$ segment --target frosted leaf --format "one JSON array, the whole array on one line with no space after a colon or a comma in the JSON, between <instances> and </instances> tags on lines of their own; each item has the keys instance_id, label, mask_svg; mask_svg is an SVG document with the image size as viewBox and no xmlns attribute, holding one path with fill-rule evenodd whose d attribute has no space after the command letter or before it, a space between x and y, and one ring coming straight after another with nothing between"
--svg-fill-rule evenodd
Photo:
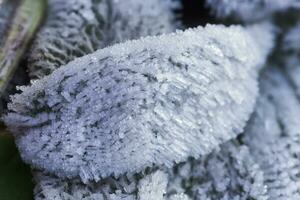
<instances>
[{"instance_id":1,"label":"frosted leaf","mask_svg":"<svg viewBox=\"0 0 300 200\"><path fill-rule=\"evenodd\" d=\"M241 132L253 109L257 93L257 66L265 58L258 47L246 30L238 26L229 27L209 25L204 28L200 27L167 35L149 37L112 46L75 60L46 77L36 81L30 86L21 88L23 92L12 97L12 103L8 105L10 111L5 118L6 124L15 135L17 144L24 160L31 165L62 177L80 177L83 181L96 180L112 175L117 176L121 174L137 172L153 164L169 167L190 157L197 157L208 153L222 143L234 137Z\"/></svg>"},{"instance_id":2,"label":"frosted leaf","mask_svg":"<svg viewBox=\"0 0 300 200\"><path fill-rule=\"evenodd\" d=\"M295 93L282 73L282 72L277 69L268 69L261 78L261 96L259 97L256 109L246 129L244 141L249 147L250 151L254 158L260 165L264 173L265 182L268 187L268 193L270 199L279 200L289 199L294 200L300 199L300 194L299 190L300 184L300 179L299 175L300 171L299 167L300 163L300 125L298 120L300 116L300 105L295 95Z\"/></svg>"},{"instance_id":3,"label":"frosted leaf","mask_svg":"<svg viewBox=\"0 0 300 200\"><path fill-rule=\"evenodd\" d=\"M111 44L125 40L138 38L142 36L155 35L163 33L172 32L176 27L173 22L175 21L175 15L171 10L179 3L175 3L170 0L146 0L139 0L67 0L49 0L49 6L48 15L45 23L34 42L29 58L29 69L31 78L39 78L51 73L55 69L67 63L77 57L80 57Z\"/></svg>"},{"instance_id":4,"label":"frosted leaf","mask_svg":"<svg viewBox=\"0 0 300 200\"><path fill-rule=\"evenodd\" d=\"M109 28L104 36L105 38L106 44L110 45L118 42L122 42L131 39L137 39L141 37L153 35L158 35L173 32L176 28L181 26L179 21L176 21L176 16L173 10L180 8L180 3L176 0L146 0L110 0L112 13L110 13L110 18L106 21L109 21Z\"/></svg>"},{"instance_id":5,"label":"frosted leaf","mask_svg":"<svg viewBox=\"0 0 300 200\"><path fill-rule=\"evenodd\" d=\"M124 175L117 179L111 177L104 179L97 183L93 182L86 185L81 182L77 179L67 180L62 180L58 178L42 172L34 172L34 179L37 184L34 190L35 200L42 200L46 199L57 200L61 200L65 199L74 200L107 200L105 199L114 200L164 200L163 196L166 192L167 183L168 177L166 173L160 170L155 170L146 174L146 172L140 173L133 176L128 176Z\"/></svg>"},{"instance_id":6,"label":"frosted leaf","mask_svg":"<svg viewBox=\"0 0 300 200\"><path fill-rule=\"evenodd\" d=\"M130 176L124 175L118 178L111 177L103 179L97 183L93 182L86 185L81 182L77 179L69 180L62 180L44 173L36 172L34 174L36 185L34 192L36 200L51 199L57 200L64 199L76 200L79 199L88 200L117 199L144 200L199 200L228 199L242 200L251 199L262 200L266 199L266 189L263 182L264 181L262 172L253 161L247 147L243 145L239 145L236 141L230 141L217 150L210 154L197 160L191 159L185 162L176 165L170 169L157 170L155 167Z\"/></svg>"},{"instance_id":7,"label":"frosted leaf","mask_svg":"<svg viewBox=\"0 0 300 200\"><path fill-rule=\"evenodd\" d=\"M34 190L34 194L35 200L62 200L66 199L71 200L104 200L104 198L103 194L99 191L97 191L97 187L95 185L93 189L89 190L86 188L91 188L91 186L89 185L83 185L80 181L76 180L72 182L63 181L57 178L53 177L49 175L38 173L34 173L34 180L38 183L35 187Z\"/></svg>"},{"instance_id":8,"label":"frosted leaf","mask_svg":"<svg viewBox=\"0 0 300 200\"><path fill-rule=\"evenodd\" d=\"M235 140L222 145L220 149L215 151L207 156L197 160L192 159L174 168L170 176L167 194L178 193L178 194L183 193L189 194L190 199L197 200L212 200L216 199L223 200L245 200L250 199L263 200L267 200L266 189L264 182L263 174L258 165L253 160L247 147L243 145L239 145Z\"/></svg>"},{"instance_id":9,"label":"frosted leaf","mask_svg":"<svg viewBox=\"0 0 300 200\"><path fill-rule=\"evenodd\" d=\"M238 20L247 21L253 21L261 19L271 15L275 12L288 10L290 8L295 8L300 9L300 0L206 0L207 6L211 8L213 14L220 18L232 17Z\"/></svg>"},{"instance_id":10,"label":"frosted leaf","mask_svg":"<svg viewBox=\"0 0 300 200\"><path fill-rule=\"evenodd\" d=\"M86 185L77 179L67 180L62 180L56 177L47 174L43 172L34 172L34 180L36 183L34 190L34 195L36 200L49 200L47 199L56 200L62 200L66 199L71 200L107 200L105 199L114 200L136 200L137 196L136 194L138 191L137 187L139 179L135 177L129 177L123 176L118 179L110 178L104 179L97 183L90 183Z\"/></svg>"},{"instance_id":11,"label":"frosted leaf","mask_svg":"<svg viewBox=\"0 0 300 200\"><path fill-rule=\"evenodd\" d=\"M91 52L98 48L102 43L103 27L105 26L102 15L107 13L100 13L96 16L96 10L92 9L94 7L98 4L103 4L103 1L83 0L49 0L48 5L47 18L44 25L39 32L33 44L29 57L29 64L28 62L30 76L35 77L41 77L49 73L61 65L63 65L77 57L79 57Z\"/></svg>"}]
</instances>

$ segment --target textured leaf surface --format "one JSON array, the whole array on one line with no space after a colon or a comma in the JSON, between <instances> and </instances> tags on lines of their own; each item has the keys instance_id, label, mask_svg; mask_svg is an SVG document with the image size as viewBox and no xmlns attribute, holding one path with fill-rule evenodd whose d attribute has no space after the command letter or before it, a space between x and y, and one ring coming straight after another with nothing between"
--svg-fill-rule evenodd
<instances>
[{"instance_id":1,"label":"textured leaf surface","mask_svg":"<svg viewBox=\"0 0 300 200\"><path fill-rule=\"evenodd\" d=\"M34 42L32 50L29 57L29 69L31 77L35 78L39 78L51 73L55 69L67 63L77 57L80 57L96 50L112 44L130 39L135 39L143 36L154 35L171 32L176 28L175 15L172 10L178 4L168 0L161 1L159 0L128 0L124 1L116 0L49 0L48 16L45 23Z\"/></svg>"},{"instance_id":2,"label":"textured leaf surface","mask_svg":"<svg viewBox=\"0 0 300 200\"><path fill-rule=\"evenodd\" d=\"M5 131L3 127L1 127L0 132L0 200L32 200L33 198L32 189L33 191L33 185L29 167L22 162L14 143L14 141L11 135Z\"/></svg>"},{"instance_id":3,"label":"textured leaf surface","mask_svg":"<svg viewBox=\"0 0 300 200\"><path fill-rule=\"evenodd\" d=\"M241 132L253 108L257 93L256 79L258 68L265 58L264 50L260 49L245 29L237 26L227 27L210 25L204 28L201 27L174 34L146 38L109 47L71 62L43 79L37 81L31 86L22 88L23 93L13 97L13 103L9 105L10 112L6 117L5 122L15 134L22 156L26 162L62 177L79 177L84 181L97 180L107 176L140 171L154 163L170 167L176 162L185 161L189 156L197 157L208 153L222 143L234 137Z\"/></svg>"}]
</instances>

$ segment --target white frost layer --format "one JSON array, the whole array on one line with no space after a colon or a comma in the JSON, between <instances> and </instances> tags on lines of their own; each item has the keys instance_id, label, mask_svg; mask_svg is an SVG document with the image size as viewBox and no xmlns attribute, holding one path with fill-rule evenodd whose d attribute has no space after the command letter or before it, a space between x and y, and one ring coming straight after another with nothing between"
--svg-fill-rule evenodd
<instances>
[{"instance_id":1,"label":"white frost layer","mask_svg":"<svg viewBox=\"0 0 300 200\"><path fill-rule=\"evenodd\" d=\"M300 186L300 167L300 126L299 122L300 114L300 104L293 89L289 84L282 72L277 69L268 69L261 78L261 96L259 97L257 106L253 116L247 126L244 139L245 143L249 146L250 151L254 158L260 165L264 173L265 182L268 188L268 193L270 199L279 200L284 200L288 199L292 200L296 200L300 199L300 194L299 190Z\"/></svg>"},{"instance_id":2,"label":"white frost layer","mask_svg":"<svg viewBox=\"0 0 300 200\"><path fill-rule=\"evenodd\" d=\"M209 152L220 144L234 137L241 132L253 109L258 92L256 79L259 65L265 58L264 51L254 41L250 34L238 25L229 27L209 25L208 26L155 37L149 37L112 46L75 60L57 70L49 76L35 82L30 87L22 87L23 92L12 97L12 103L8 105L10 111L5 118L6 124L15 135L17 144L24 160L33 166L63 177L80 177L83 181L96 180L112 175L119 176L120 174L137 172L153 164L170 167L174 164L185 160L191 156L196 158Z\"/></svg>"},{"instance_id":3,"label":"white frost layer","mask_svg":"<svg viewBox=\"0 0 300 200\"><path fill-rule=\"evenodd\" d=\"M239 20L246 21L253 21L261 19L271 15L275 12L284 11L290 8L295 8L300 9L300 0L206 0L207 6L211 8L213 13L218 17L223 18L228 17L232 17Z\"/></svg>"},{"instance_id":4,"label":"white frost layer","mask_svg":"<svg viewBox=\"0 0 300 200\"><path fill-rule=\"evenodd\" d=\"M153 35L157 35L174 31L177 26L173 9L179 5L171 0L113 0L49 0L48 11L48 15L44 25L38 33L33 45L29 58L29 69L31 78L40 78L50 73L55 69L67 63L75 58L85 55L99 49L115 43L131 39L136 39L144 36Z\"/></svg>"}]
</instances>

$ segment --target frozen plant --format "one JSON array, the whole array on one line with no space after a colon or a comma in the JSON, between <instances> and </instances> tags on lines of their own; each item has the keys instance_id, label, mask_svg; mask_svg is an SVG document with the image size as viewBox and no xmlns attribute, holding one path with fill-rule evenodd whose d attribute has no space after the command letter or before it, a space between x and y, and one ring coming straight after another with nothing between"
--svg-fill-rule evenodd
<instances>
[{"instance_id":1,"label":"frozen plant","mask_svg":"<svg viewBox=\"0 0 300 200\"><path fill-rule=\"evenodd\" d=\"M246 128L243 140L249 147L250 151L254 158L261 167L264 173L265 183L268 189L267 193L270 199L279 200L283 200L287 199L292 200L296 200L300 199L300 194L299 190L300 184L300 171L299 167L300 163L300 126L299 122L300 114L300 103L297 98L294 90L281 71L275 68L270 68L265 72L261 78L261 94L259 98L255 112Z\"/></svg>"},{"instance_id":2,"label":"frozen plant","mask_svg":"<svg viewBox=\"0 0 300 200\"><path fill-rule=\"evenodd\" d=\"M275 12L282 11L292 8L299 9L300 7L300 0L206 0L207 6L211 8L213 14L220 18L232 17L232 18L243 21L253 21L268 17Z\"/></svg>"},{"instance_id":3,"label":"frozen plant","mask_svg":"<svg viewBox=\"0 0 300 200\"><path fill-rule=\"evenodd\" d=\"M40 80L35 81L31 86L20 88L23 92L12 97L12 103L8 105L9 111L5 118L6 124L15 135L17 144L24 160L31 165L62 177L80 177L84 183L93 180L98 181L104 177L138 172L152 165L171 167L175 163L184 161L189 157L197 157L207 154L219 145L241 133L253 109L257 95L257 76L259 67L265 60L265 45L257 45L251 32L239 26L206 25L207 26L155 37L150 37L115 45L77 59Z\"/></svg>"},{"instance_id":4,"label":"frozen plant","mask_svg":"<svg viewBox=\"0 0 300 200\"><path fill-rule=\"evenodd\" d=\"M31 78L40 78L51 73L55 69L67 63L77 57L80 57L111 44L118 42L150 35L156 35L164 33L171 32L176 28L175 15L172 10L179 5L171 0L125 0L66 0L49 0L48 11L48 15L45 23L34 42L29 58L29 70Z\"/></svg>"}]
</instances>

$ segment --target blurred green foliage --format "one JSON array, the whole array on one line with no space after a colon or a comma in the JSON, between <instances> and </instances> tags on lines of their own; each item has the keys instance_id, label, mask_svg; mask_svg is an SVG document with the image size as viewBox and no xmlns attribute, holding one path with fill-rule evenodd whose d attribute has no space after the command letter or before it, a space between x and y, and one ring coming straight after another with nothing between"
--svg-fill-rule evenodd
<instances>
[{"instance_id":1,"label":"blurred green foliage","mask_svg":"<svg viewBox=\"0 0 300 200\"><path fill-rule=\"evenodd\" d=\"M31 178L30 168L22 162L12 136L2 127L0 129L0 200L33 200L33 192L32 194L33 187L32 176Z\"/></svg>"}]
</instances>

